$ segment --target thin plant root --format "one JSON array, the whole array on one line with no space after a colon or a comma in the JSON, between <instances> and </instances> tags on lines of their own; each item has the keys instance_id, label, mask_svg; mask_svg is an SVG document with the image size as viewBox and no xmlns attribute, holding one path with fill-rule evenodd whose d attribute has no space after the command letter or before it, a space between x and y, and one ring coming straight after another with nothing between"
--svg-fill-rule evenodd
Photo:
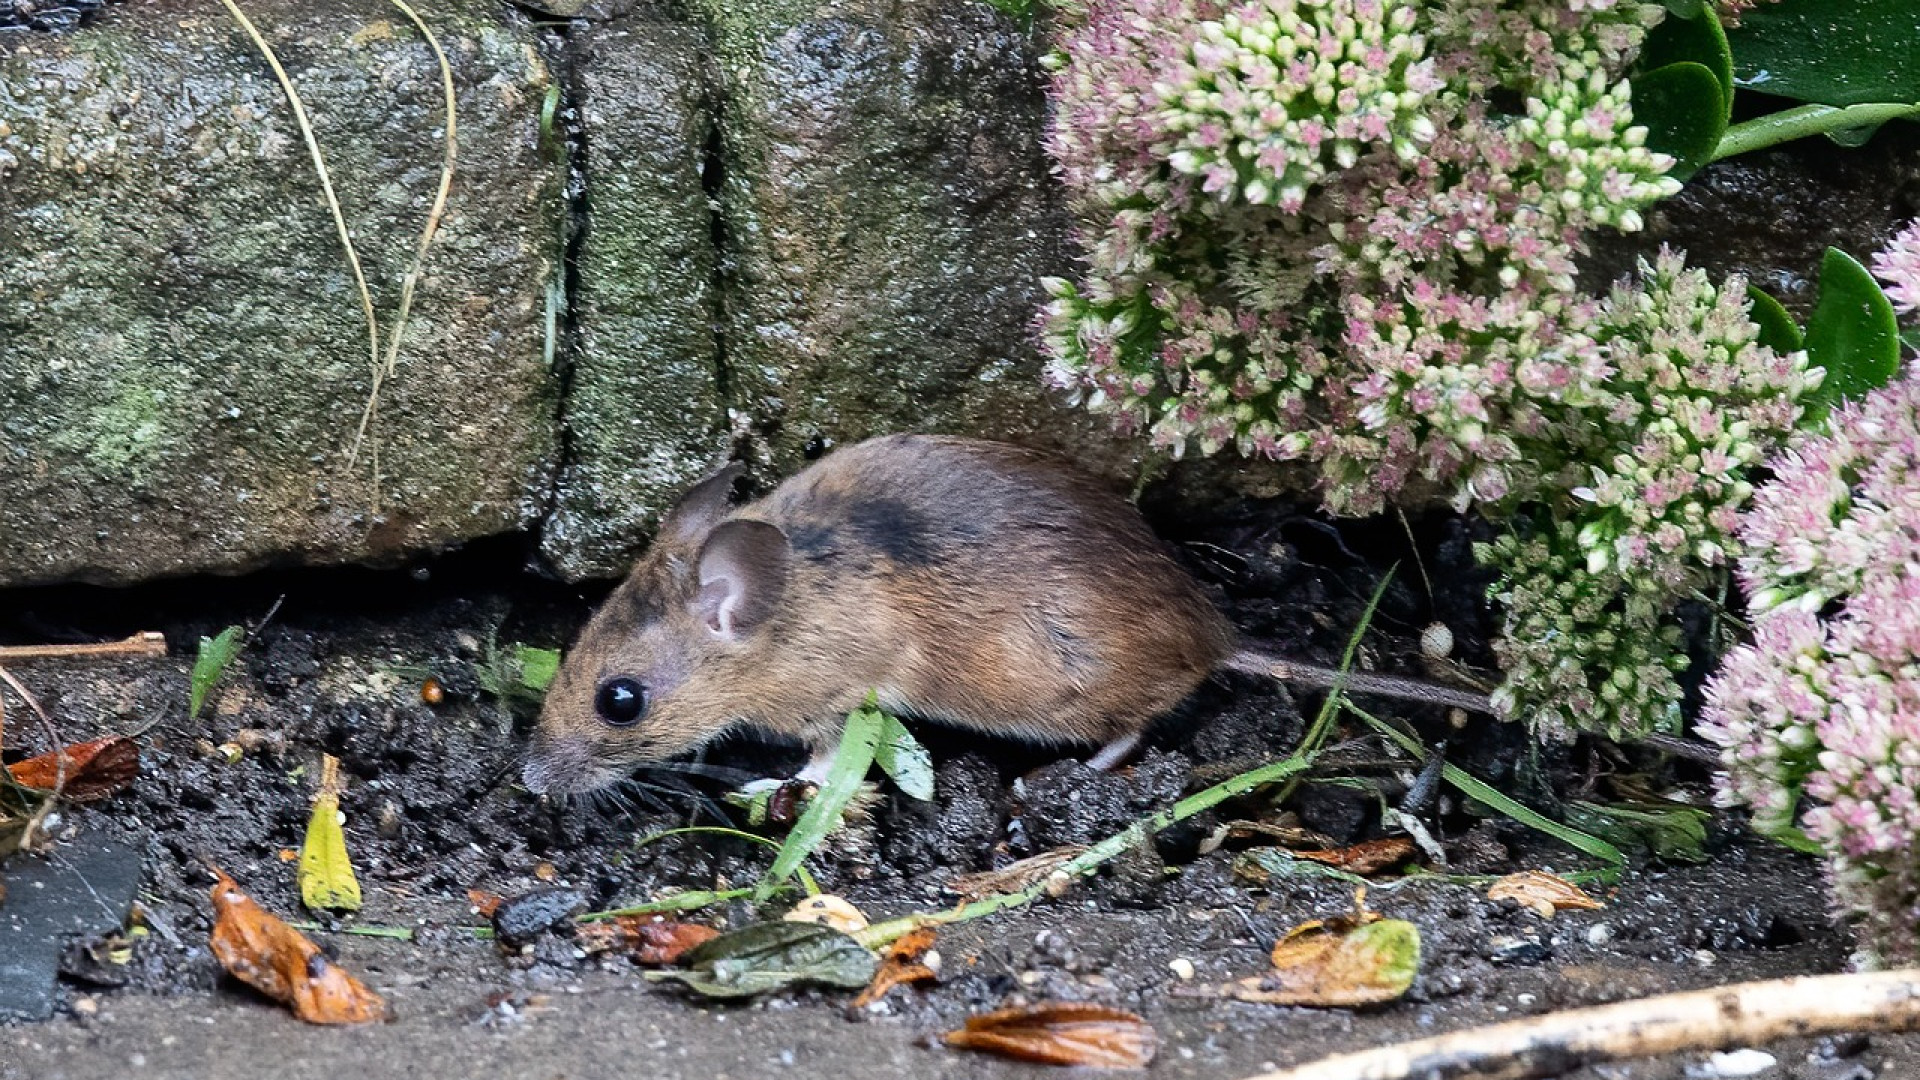
<instances>
[{"instance_id":1,"label":"thin plant root","mask_svg":"<svg viewBox=\"0 0 1920 1080\"><path fill-rule=\"evenodd\" d=\"M112 656L165 656L167 647L164 635L158 632L141 632L122 640L102 643L17 646L0 646L0 662L46 659Z\"/></svg>"},{"instance_id":2,"label":"thin plant root","mask_svg":"<svg viewBox=\"0 0 1920 1080\"><path fill-rule=\"evenodd\" d=\"M1520 1080L1557 1075L1584 1065L1682 1051L1701 1051L1837 1032L1920 1029L1920 968L1893 971L1792 978L1740 984L1554 1013L1326 1059L1293 1068L1261 1074L1248 1080Z\"/></svg>"}]
</instances>

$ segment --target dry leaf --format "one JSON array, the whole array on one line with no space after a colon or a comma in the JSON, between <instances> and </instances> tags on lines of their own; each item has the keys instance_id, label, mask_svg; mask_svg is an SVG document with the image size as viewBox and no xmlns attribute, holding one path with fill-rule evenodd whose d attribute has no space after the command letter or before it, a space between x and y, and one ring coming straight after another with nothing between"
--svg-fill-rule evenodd
<instances>
[{"instance_id":1,"label":"dry leaf","mask_svg":"<svg viewBox=\"0 0 1920 1080\"><path fill-rule=\"evenodd\" d=\"M1511 899L1549 920L1559 910L1592 910L1604 908L1604 904L1564 879L1541 871L1524 871L1502 877L1488 888L1488 899L1495 900Z\"/></svg>"},{"instance_id":2,"label":"dry leaf","mask_svg":"<svg viewBox=\"0 0 1920 1080\"><path fill-rule=\"evenodd\" d=\"M844 898L830 894L819 894L805 898L782 916L783 921L813 923L828 926L847 934L852 934L867 927L868 921L864 914Z\"/></svg>"},{"instance_id":3,"label":"dry leaf","mask_svg":"<svg viewBox=\"0 0 1920 1080\"><path fill-rule=\"evenodd\" d=\"M1419 929L1410 922L1385 919L1364 907L1364 899L1357 899L1355 913L1334 919L1309 921L1296 927L1276 943L1270 957L1274 970L1262 976L1240 980L1224 988L1227 995L1239 1000L1262 1003L1326 1007L1350 1007L1394 1001L1408 990L1418 970L1420 947Z\"/></svg>"},{"instance_id":4,"label":"dry leaf","mask_svg":"<svg viewBox=\"0 0 1920 1080\"><path fill-rule=\"evenodd\" d=\"M1337 843L1323 834L1296 824L1287 824L1240 819L1228 822L1215 832L1220 841L1253 841L1257 844L1278 845L1291 849L1302 848L1334 848Z\"/></svg>"},{"instance_id":5,"label":"dry leaf","mask_svg":"<svg viewBox=\"0 0 1920 1080\"><path fill-rule=\"evenodd\" d=\"M670 921L658 916L642 915L624 915L598 922L581 923L576 928L577 939L585 951L594 952L619 950L629 953L634 962L644 965L660 966L676 964L684 953L720 935L717 930L700 924Z\"/></svg>"},{"instance_id":6,"label":"dry leaf","mask_svg":"<svg viewBox=\"0 0 1920 1080\"><path fill-rule=\"evenodd\" d=\"M210 944L214 955L230 973L270 997L288 1004L300 1019L317 1024L351 1024L386 1019L387 1009L383 1000L323 954L312 942L281 920L262 909L226 873L216 868L217 881L211 892L216 917Z\"/></svg>"},{"instance_id":7,"label":"dry leaf","mask_svg":"<svg viewBox=\"0 0 1920 1080\"><path fill-rule=\"evenodd\" d=\"M347 850L339 801L344 786L339 775L339 760L332 755L322 755L319 789L314 799L300 855L298 877L303 904L311 910L358 911L362 904L361 890Z\"/></svg>"},{"instance_id":8,"label":"dry leaf","mask_svg":"<svg viewBox=\"0 0 1920 1080\"><path fill-rule=\"evenodd\" d=\"M467 893L470 904L474 912L481 917L490 919L505 899L502 895L489 891L476 888L470 888Z\"/></svg>"},{"instance_id":9,"label":"dry leaf","mask_svg":"<svg viewBox=\"0 0 1920 1080\"><path fill-rule=\"evenodd\" d=\"M969 1018L964 1029L947 1033L944 1039L948 1045L977 1049L1035 1063L1116 1068L1141 1068L1151 1062L1159 1044L1156 1031L1135 1014L1090 1003L1044 1002L1008 1008Z\"/></svg>"},{"instance_id":10,"label":"dry leaf","mask_svg":"<svg viewBox=\"0 0 1920 1080\"><path fill-rule=\"evenodd\" d=\"M895 986L934 979L938 971L938 954L931 952L936 933L934 927L921 927L902 936L890 946L874 979L851 1003L850 1010L859 1010L884 998Z\"/></svg>"},{"instance_id":11,"label":"dry leaf","mask_svg":"<svg viewBox=\"0 0 1920 1080\"><path fill-rule=\"evenodd\" d=\"M1318 850L1295 850L1291 852L1295 857L1328 865L1352 874L1363 876L1386 870L1410 858L1418 850L1413 841L1405 836L1383 838L1334 849Z\"/></svg>"},{"instance_id":12,"label":"dry leaf","mask_svg":"<svg viewBox=\"0 0 1920 1080\"><path fill-rule=\"evenodd\" d=\"M1058 867L1087 850L1084 846L1071 845L1053 849L1018 861L998 869L956 876L944 887L967 902L1002 893L1017 892L1049 876Z\"/></svg>"},{"instance_id":13,"label":"dry leaf","mask_svg":"<svg viewBox=\"0 0 1920 1080\"><path fill-rule=\"evenodd\" d=\"M129 785L139 771L139 752L136 743L123 736L108 736L23 760L7 767L15 782L27 787L45 791L52 790L65 772L60 794L71 803L88 802L104 798Z\"/></svg>"}]
</instances>

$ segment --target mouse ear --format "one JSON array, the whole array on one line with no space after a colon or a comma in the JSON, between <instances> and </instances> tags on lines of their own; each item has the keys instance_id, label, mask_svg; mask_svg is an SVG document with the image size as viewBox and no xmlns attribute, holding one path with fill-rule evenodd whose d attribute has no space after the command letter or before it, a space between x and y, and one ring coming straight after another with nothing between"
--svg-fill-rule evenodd
<instances>
[{"instance_id":1,"label":"mouse ear","mask_svg":"<svg viewBox=\"0 0 1920 1080\"><path fill-rule=\"evenodd\" d=\"M764 621L776 608L786 587L791 549L787 537L779 528L761 521L735 519L714 527L701 549L698 564L699 588L693 602L694 612L716 636L733 640Z\"/></svg>"},{"instance_id":2,"label":"mouse ear","mask_svg":"<svg viewBox=\"0 0 1920 1080\"><path fill-rule=\"evenodd\" d=\"M664 517L658 530L658 539L689 546L699 542L729 511L732 488L745 469L742 463L735 461L726 464L709 473L683 494L677 504Z\"/></svg>"}]
</instances>

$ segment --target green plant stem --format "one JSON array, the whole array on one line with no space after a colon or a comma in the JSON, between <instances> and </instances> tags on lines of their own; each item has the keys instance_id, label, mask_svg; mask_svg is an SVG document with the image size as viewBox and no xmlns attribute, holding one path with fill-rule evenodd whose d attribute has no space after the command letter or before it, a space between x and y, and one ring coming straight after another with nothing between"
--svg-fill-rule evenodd
<instances>
[{"instance_id":1,"label":"green plant stem","mask_svg":"<svg viewBox=\"0 0 1920 1080\"><path fill-rule=\"evenodd\" d=\"M1874 103L1839 107L1811 104L1781 111L1728 127L1709 160L1714 161L1806 137L1883 123L1894 119L1909 118L1920 119L1920 104Z\"/></svg>"},{"instance_id":2,"label":"green plant stem","mask_svg":"<svg viewBox=\"0 0 1920 1080\"><path fill-rule=\"evenodd\" d=\"M1183 799L1167 809L1137 821L1062 864L1053 873L1026 888L977 900L947 911L906 916L877 923L852 935L869 948L880 948L919 927L963 922L1029 903L1046 891L1050 880L1059 873L1072 877L1089 876L1105 863L1169 827L1263 785L1285 780L1311 767L1315 755L1304 751L1237 775Z\"/></svg>"},{"instance_id":3,"label":"green plant stem","mask_svg":"<svg viewBox=\"0 0 1920 1080\"><path fill-rule=\"evenodd\" d=\"M660 840L679 835L704 834L718 835L759 844L779 851L783 845L771 838L742 830L719 826L686 826L651 834L636 841L633 846L635 850ZM803 864L795 867L795 872L808 896L814 896L820 893L819 885Z\"/></svg>"},{"instance_id":4,"label":"green plant stem","mask_svg":"<svg viewBox=\"0 0 1920 1080\"><path fill-rule=\"evenodd\" d=\"M737 888L725 890L704 890L684 892L659 900L617 909L585 913L578 918L578 922L596 922L623 916L656 914L699 909L730 901L755 896L755 888Z\"/></svg>"},{"instance_id":5,"label":"green plant stem","mask_svg":"<svg viewBox=\"0 0 1920 1080\"><path fill-rule=\"evenodd\" d=\"M291 921L287 925L304 932L317 932L338 933L357 936L407 941L414 941L416 932L411 928L369 925L361 926L327 926L313 921Z\"/></svg>"},{"instance_id":6,"label":"green plant stem","mask_svg":"<svg viewBox=\"0 0 1920 1080\"><path fill-rule=\"evenodd\" d=\"M1346 704L1345 676L1352 668L1359 646L1397 569L1397 564L1388 569L1376 586L1357 624L1348 639L1339 666L1340 676L1325 694L1320 710L1299 744L1296 753L1316 754L1332 735L1339 711ZM1292 794L1299 778L1295 776L1282 788L1275 801L1283 801Z\"/></svg>"}]
</instances>

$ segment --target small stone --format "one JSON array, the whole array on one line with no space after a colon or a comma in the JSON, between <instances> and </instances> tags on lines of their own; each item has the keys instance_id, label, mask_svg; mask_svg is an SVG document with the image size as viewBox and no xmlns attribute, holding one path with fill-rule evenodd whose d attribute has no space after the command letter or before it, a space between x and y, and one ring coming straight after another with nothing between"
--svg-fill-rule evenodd
<instances>
[{"instance_id":1,"label":"small stone","mask_svg":"<svg viewBox=\"0 0 1920 1080\"><path fill-rule=\"evenodd\" d=\"M1169 968L1180 981L1189 981L1195 977L1196 969L1192 961L1183 957L1178 957L1169 962Z\"/></svg>"},{"instance_id":2,"label":"small stone","mask_svg":"<svg viewBox=\"0 0 1920 1080\"><path fill-rule=\"evenodd\" d=\"M1738 1050L1713 1053L1704 1064L1689 1066L1686 1075L1704 1080L1717 1080L1756 1076L1775 1067L1777 1062L1773 1055L1753 1048L1744 1048Z\"/></svg>"}]
</instances>

